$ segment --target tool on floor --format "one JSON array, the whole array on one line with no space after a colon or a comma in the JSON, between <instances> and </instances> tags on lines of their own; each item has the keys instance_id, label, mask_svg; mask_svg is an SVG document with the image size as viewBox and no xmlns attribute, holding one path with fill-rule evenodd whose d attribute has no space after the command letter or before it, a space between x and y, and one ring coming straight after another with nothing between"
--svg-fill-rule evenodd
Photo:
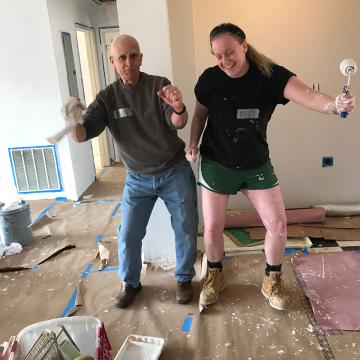
<instances>
[{"instance_id":1,"label":"tool on floor","mask_svg":"<svg viewBox=\"0 0 360 360\"><path fill-rule=\"evenodd\" d=\"M356 73L357 71L357 66L354 60L347 58L349 59L344 59L340 64L340 69L341 73L345 76L347 76L347 83L343 88L343 94L347 94L350 88L350 83L351 75ZM348 112L341 112L340 115L341 118L346 118L348 114Z\"/></svg>"},{"instance_id":2,"label":"tool on floor","mask_svg":"<svg viewBox=\"0 0 360 360\"><path fill-rule=\"evenodd\" d=\"M100 271L107 267L109 263L110 252L108 248L101 242L99 242L98 246L99 252L98 254L100 258L100 264L98 270Z\"/></svg>"}]
</instances>

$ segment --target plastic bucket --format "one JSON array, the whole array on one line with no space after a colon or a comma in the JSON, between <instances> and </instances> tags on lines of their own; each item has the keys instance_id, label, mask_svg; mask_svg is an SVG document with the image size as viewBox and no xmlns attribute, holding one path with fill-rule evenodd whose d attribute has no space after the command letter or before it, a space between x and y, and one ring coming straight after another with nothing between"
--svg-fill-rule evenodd
<instances>
[{"instance_id":1,"label":"plastic bucket","mask_svg":"<svg viewBox=\"0 0 360 360\"><path fill-rule=\"evenodd\" d=\"M48 320L33 324L26 327L20 331L16 338L18 345L16 349L16 356L21 359L24 359L44 330L48 330L58 333L61 326L64 326L82 354L90 355L96 360L108 360L112 359L110 352L111 347L107 337L105 327L97 317L91 316L72 316L74 317L61 318Z\"/></svg>"},{"instance_id":2,"label":"plastic bucket","mask_svg":"<svg viewBox=\"0 0 360 360\"><path fill-rule=\"evenodd\" d=\"M14 208L15 209L4 210L4 204L0 202L0 240L3 246L9 246L13 242L19 243L23 246L29 245L33 241L31 227L28 226L31 224L30 211L29 205L23 201Z\"/></svg>"}]
</instances>

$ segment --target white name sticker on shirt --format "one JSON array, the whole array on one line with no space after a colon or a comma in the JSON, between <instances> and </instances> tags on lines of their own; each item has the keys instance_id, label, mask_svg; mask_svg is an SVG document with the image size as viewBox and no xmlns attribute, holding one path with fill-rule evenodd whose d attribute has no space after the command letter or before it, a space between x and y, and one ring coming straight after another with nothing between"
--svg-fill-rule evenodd
<instances>
[{"instance_id":1,"label":"white name sticker on shirt","mask_svg":"<svg viewBox=\"0 0 360 360\"><path fill-rule=\"evenodd\" d=\"M133 112L132 112L131 108L121 108L117 110L118 116L118 118L121 118L133 116Z\"/></svg>"},{"instance_id":2,"label":"white name sticker on shirt","mask_svg":"<svg viewBox=\"0 0 360 360\"><path fill-rule=\"evenodd\" d=\"M259 118L260 109L238 109L237 112L237 119L255 119Z\"/></svg>"}]
</instances>

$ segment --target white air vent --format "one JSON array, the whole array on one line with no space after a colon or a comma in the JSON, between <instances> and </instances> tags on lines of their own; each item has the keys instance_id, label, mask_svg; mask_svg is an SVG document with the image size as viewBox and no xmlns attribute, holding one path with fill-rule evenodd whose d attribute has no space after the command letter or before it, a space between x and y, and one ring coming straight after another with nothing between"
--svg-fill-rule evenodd
<instances>
[{"instance_id":1,"label":"white air vent","mask_svg":"<svg viewBox=\"0 0 360 360\"><path fill-rule=\"evenodd\" d=\"M9 152L11 161L15 184L19 193L42 192L47 192L62 191L57 159L56 157L55 146L46 146L40 147L15 148L9 148Z\"/></svg>"}]
</instances>

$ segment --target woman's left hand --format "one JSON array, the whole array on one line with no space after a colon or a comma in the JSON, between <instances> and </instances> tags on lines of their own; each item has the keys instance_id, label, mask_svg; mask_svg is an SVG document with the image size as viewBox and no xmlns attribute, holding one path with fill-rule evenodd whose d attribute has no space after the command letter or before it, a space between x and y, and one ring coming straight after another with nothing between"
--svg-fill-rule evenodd
<instances>
[{"instance_id":1,"label":"woman's left hand","mask_svg":"<svg viewBox=\"0 0 360 360\"><path fill-rule=\"evenodd\" d=\"M198 147L190 147L186 152L186 159L191 163L195 163L197 158L197 155L199 151Z\"/></svg>"}]
</instances>

